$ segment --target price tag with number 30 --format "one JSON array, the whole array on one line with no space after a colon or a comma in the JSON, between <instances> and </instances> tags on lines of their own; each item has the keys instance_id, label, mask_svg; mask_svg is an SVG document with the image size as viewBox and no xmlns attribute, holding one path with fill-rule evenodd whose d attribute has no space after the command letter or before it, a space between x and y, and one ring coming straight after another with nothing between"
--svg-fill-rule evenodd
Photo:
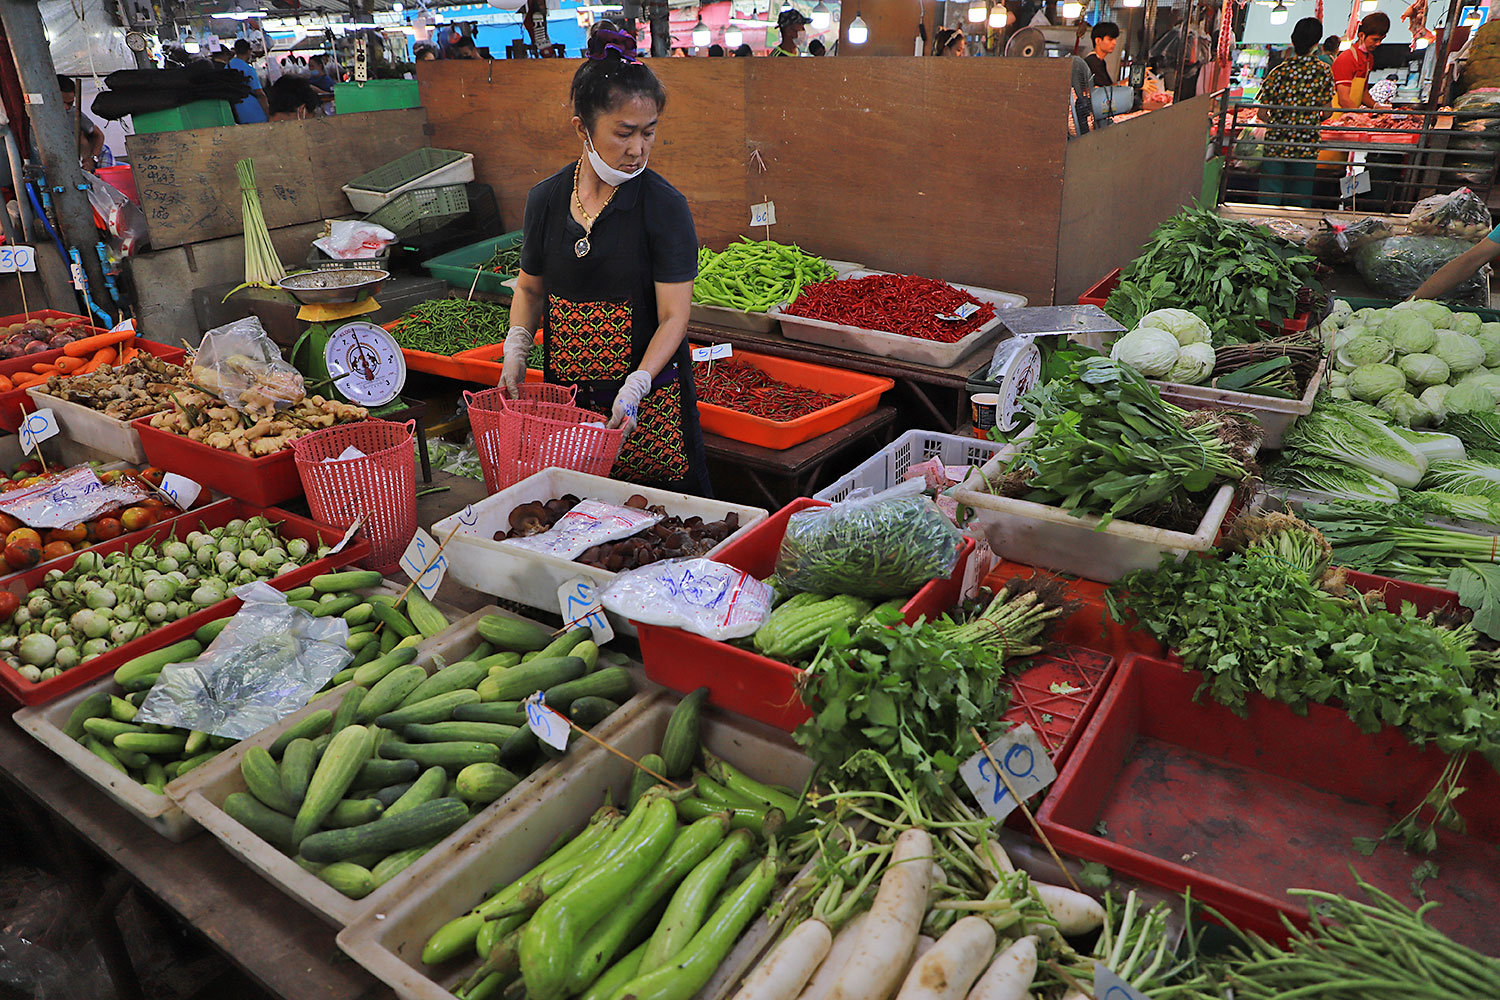
<instances>
[{"instance_id":1,"label":"price tag with number 30","mask_svg":"<svg viewBox=\"0 0 1500 1000\"><path fill-rule=\"evenodd\" d=\"M538 691L524 701L529 729L542 741L557 750L565 750L569 733L569 726L556 711L546 706L543 692Z\"/></svg>"}]
</instances>

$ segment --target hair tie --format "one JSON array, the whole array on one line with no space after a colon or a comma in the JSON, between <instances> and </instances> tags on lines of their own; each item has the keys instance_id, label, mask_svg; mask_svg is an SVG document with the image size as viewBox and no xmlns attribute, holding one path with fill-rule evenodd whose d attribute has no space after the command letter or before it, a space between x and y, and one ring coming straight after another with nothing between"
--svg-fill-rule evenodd
<instances>
[{"instance_id":1,"label":"hair tie","mask_svg":"<svg viewBox=\"0 0 1500 1000\"><path fill-rule=\"evenodd\" d=\"M604 61L610 51L616 53L622 62L637 65L640 61L635 54L636 39L627 33L605 29L596 33L595 40L605 43L599 51L590 53L589 59Z\"/></svg>"}]
</instances>

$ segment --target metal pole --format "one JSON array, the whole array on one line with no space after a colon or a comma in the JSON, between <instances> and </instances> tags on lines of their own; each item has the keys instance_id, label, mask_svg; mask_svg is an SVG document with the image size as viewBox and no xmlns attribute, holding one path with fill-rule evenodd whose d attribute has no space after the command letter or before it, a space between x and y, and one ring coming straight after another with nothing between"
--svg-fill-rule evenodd
<instances>
[{"instance_id":1,"label":"metal pole","mask_svg":"<svg viewBox=\"0 0 1500 1000\"><path fill-rule=\"evenodd\" d=\"M1448 60L1452 47L1453 36L1458 26L1458 15L1460 8L1460 0L1450 0L1441 44L1435 60L1430 92L1426 105L1427 110L1435 110L1442 104L1441 99L1446 88L1445 82Z\"/></svg>"},{"instance_id":2,"label":"metal pole","mask_svg":"<svg viewBox=\"0 0 1500 1000\"><path fill-rule=\"evenodd\" d=\"M34 101L39 97L41 103L28 103L28 112L64 242L79 249L91 300L110 309L104 275L94 247L101 237L95 226L85 180L79 162L77 138L66 113L56 79L56 71L36 0L0 0L0 15L24 92ZM42 251L38 256L50 256L50 251ZM49 282L49 295L56 295Z\"/></svg>"}]
</instances>

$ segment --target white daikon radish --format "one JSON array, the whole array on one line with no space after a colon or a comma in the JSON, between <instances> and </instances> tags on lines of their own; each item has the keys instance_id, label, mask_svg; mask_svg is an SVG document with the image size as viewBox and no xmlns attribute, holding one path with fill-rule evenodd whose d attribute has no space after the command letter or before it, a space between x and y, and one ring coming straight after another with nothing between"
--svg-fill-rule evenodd
<instances>
[{"instance_id":1,"label":"white daikon radish","mask_svg":"<svg viewBox=\"0 0 1500 1000\"><path fill-rule=\"evenodd\" d=\"M850 920L838 933L828 954L818 967L811 980L799 996L797 1000L826 1000L858 941L860 930L867 917L867 912L862 912Z\"/></svg>"},{"instance_id":2,"label":"white daikon radish","mask_svg":"<svg viewBox=\"0 0 1500 1000\"><path fill-rule=\"evenodd\" d=\"M1091 896L1063 887L1033 881L1032 886L1036 891L1052 919L1056 922L1058 931L1066 936L1074 936L1090 932L1102 926L1106 916L1103 906Z\"/></svg>"},{"instance_id":3,"label":"white daikon radish","mask_svg":"<svg viewBox=\"0 0 1500 1000\"><path fill-rule=\"evenodd\" d=\"M969 916L958 920L926 955L919 959L906 977L898 994L898 1000L962 1000L994 954L996 935L990 923L981 917Z\"/></svg>"},{"instance_id":4,"label":"white daikon radish","mask_svg":"<svg viewBox=\"0 0 1500 1000\"><path fill-rule=\"evenodd\" d=\"M791 931L744 981L733 1000L795 1000L829 952L833 941L831 930L821 920L809 919Z\"/></svg>"},{"instance_id":5,"label":"white daikon radish","mask_svg":"<svg viewBox=\"0 0 1500 1000\"><path fill-rule=\"evenodd\" d=\"M912 967L916 962L936 945L936 940L922 933L917 939L911 957L902 970L901 981L909 974Z\"/></svg>"},{"instance_id":6,"label":"white daikon radish","mask_svg":"<svg viewBox=\"0 0 1500 1000\"><path fill-rule=\"evenodd\" d=\"M1014 942L997 956L967 996L967 1000L1029 1000L1030 989L1037 967L1037 937L1026 936Z\"/></svg>"},{"instance_id":7,"label":"white daikon radish","mask_svg":"<svg viewBox=\"0 0 1500 1000\"><path fill-rule=\"evenodd\" d=\"M898 838L857 943L830 994L830 1000L889 1000L898 985L914 948L926 908L933 850L931 838L925 831L910 828Z\"/></svg>"},{"instance_id":8,"label":"white daikon radish","mask_svg":"<svg viewBox=\"0 0 1500 1000\"><path fill-rule=\"evenodd\" d=\"M987 870L996 875L1012 873L1016 870L1007 853L999 842L994 840L988 840L977 849L981 861Z\"/></svg>"}]
</instances>

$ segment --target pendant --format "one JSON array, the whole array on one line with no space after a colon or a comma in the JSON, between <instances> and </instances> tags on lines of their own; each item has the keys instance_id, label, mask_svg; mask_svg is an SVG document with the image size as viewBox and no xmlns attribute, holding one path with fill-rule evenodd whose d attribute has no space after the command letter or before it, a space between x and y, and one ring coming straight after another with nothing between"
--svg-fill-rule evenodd
<instances>
[{"instance_id":1,"label":"pendant","mask_svg":"<svg viewBox=\"0 0 1500 1000\"><path fill-rule=\"evenodd\" d=\"M586 236L575 241L574 248L575 256L579 258L583 258L589 253L591 246L588 237Z\"/></svg>"}]
</instances>

